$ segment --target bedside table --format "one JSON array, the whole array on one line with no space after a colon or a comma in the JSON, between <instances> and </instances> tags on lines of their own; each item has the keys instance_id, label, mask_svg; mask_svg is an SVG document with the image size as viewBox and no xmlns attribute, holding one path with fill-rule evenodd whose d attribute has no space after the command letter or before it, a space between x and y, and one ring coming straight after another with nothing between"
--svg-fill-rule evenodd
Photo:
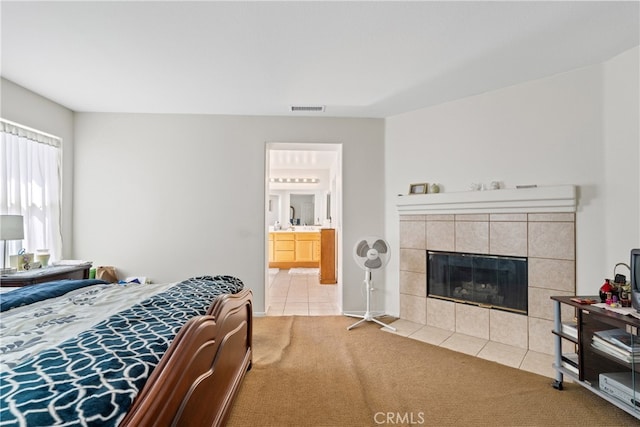
<instances>
[{"instance_id":1,"label":"bedside table","mask_svg":"<svg viewBox=\"0 0 640 427\"><path fill-rule=\"evenodd\" d=\"M89 279L89 271L92 265L90 262L84 264L69 266L52 266L44 268L18 272L0 276L0 287L21 287L46 282L67 279Z\"/></svg>"}]
</instances>

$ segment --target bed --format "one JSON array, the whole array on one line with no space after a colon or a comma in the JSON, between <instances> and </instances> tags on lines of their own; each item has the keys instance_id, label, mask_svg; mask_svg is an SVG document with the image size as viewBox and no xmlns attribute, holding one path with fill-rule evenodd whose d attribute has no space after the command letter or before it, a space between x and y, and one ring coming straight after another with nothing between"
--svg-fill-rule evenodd
<instances>
[{"instance_id":1,"label":"bed","mask_svg":"<svg viewBox=\"0 0 640 427\"><path fill-rule=\"evenodd\" d=\"M18 290L0 294L0 331L2 335L0 346L0 426L98 425L115 426L224 425L239 386L251 364L252 350L252 295L239 279L231 276L200 276L177 283L160 285L112 284L94 280L54 282L27 287L39 295L13 296Z\"/></svg>"}]
</instances>

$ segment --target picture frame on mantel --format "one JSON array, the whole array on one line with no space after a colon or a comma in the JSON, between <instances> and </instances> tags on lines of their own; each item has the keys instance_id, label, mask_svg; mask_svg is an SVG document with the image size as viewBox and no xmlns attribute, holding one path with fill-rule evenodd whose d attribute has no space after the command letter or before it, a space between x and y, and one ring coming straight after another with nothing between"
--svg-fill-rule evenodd
<instances>
[{"instance_id":1,"label":"picture frame on mantel","mask_svg":"<svg viewBox=\"0 0 640 427\"><path fill-rule=\"evenodd\" d=\"M428 191L428 183L416 183L414 184L410 184L409 193L408 192L409 195L422 194L426 194Z\"/></svg>"}]
</instances>

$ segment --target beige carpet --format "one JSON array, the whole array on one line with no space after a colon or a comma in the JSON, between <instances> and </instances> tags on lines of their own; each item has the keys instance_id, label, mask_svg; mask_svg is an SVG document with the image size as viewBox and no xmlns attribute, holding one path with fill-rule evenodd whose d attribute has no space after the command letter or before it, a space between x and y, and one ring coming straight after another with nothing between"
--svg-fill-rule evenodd
<instances>
[{"instance_id":1,"label":"beige carpet","mask_svg":"<svg viewBox=\"0 0 640 427\"><path fill-rule=\"evenodd\" d=\"M385 332L370 321L348 332L345 328L354 322L352 317L255 317L253 368L247 373L230 415L228 427L345 426L414 425L435 426L632 426L640 424L636 419L577 385L565 381L565 390L559 391L551 387L551 379Z\"/></svg>"}]
</instances>

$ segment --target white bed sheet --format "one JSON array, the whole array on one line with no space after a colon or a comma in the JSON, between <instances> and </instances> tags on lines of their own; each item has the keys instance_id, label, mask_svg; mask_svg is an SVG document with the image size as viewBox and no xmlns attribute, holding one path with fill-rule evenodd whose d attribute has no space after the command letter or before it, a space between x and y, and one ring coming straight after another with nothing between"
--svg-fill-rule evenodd
<instances>
[{"instance_id":1,"label":"white bed sheet","mask_svg":"<svg viewBox=\"0 0 640 427\"><path fill-rule=\"evenodd\" d=\"M72 291L62 296L9 310L0 314L0 370L14 365L43 350L55 346L113 315L129 307L171 287L177 283L155 284L140 284L130 283L125 285L113 284L94 285Z\"/></svg>"}]
</instances>

